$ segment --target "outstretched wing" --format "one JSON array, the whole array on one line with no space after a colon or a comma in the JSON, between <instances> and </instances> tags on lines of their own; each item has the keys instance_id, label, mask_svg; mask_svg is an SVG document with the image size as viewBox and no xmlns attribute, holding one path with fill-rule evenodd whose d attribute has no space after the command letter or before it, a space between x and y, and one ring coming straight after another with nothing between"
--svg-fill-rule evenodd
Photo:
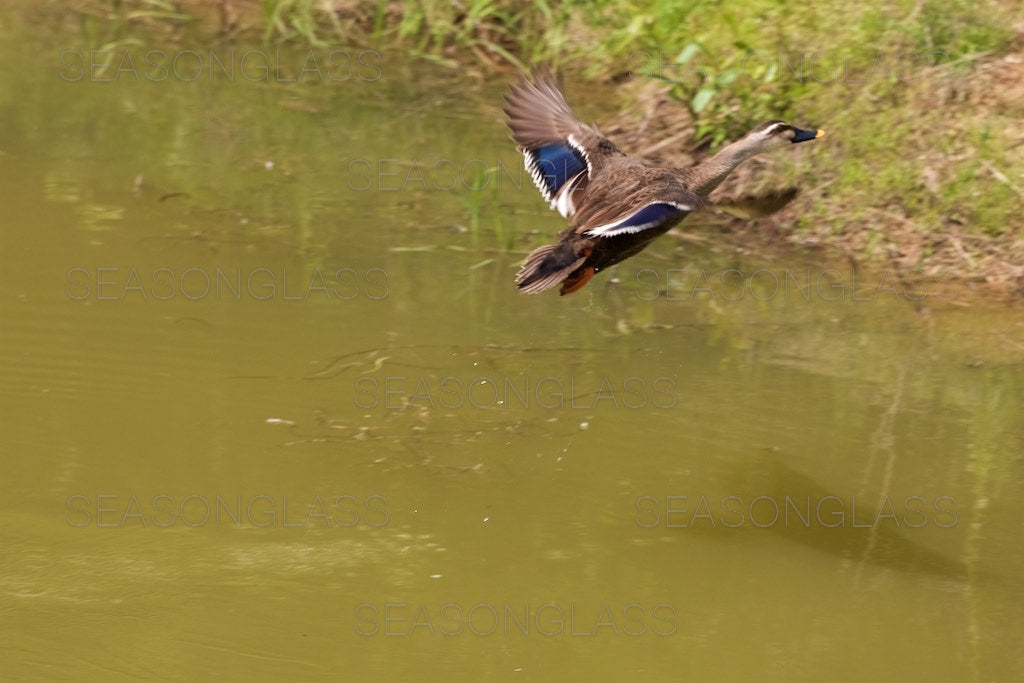
<instances>
[{"instance_id":1,"label":"outstretched wing","mask_svg":"<svg viewBox=\"0 0 1024 683\"><path fill-rule=\"evenodd\" d=\"M513 137L524 156L525 167L544 198L550 206L566 217L572 216L577 209L572 195L586 187L594 171L594 160L589 150L599 148L617 153L613 145L592 128L580 122L569 107L553 76L544 71L535 73L532 82L525 77L507 93L505 110Z\"/></svg>"}]
</instances>

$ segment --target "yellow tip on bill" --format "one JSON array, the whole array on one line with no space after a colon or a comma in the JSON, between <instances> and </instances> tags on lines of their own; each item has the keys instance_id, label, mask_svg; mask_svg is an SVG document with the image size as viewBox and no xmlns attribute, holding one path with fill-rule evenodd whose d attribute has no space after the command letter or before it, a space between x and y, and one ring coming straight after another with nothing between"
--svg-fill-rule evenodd
<instances>
[{"instance_id":1,"label":"yellow tip on bill","mask_svg":"<svg viewBox=\"0 0 1024 683\"><path fill-rule=\"evenodd\" d=\"M816 132L815 139L823 137L827 133L823 130L819 129Z\"/></svg>"}]
</instances>

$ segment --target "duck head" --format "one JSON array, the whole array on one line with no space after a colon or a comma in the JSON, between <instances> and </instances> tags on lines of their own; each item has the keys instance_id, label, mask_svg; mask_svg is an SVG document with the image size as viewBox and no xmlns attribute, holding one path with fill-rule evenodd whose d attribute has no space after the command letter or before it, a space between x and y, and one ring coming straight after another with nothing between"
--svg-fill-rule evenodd
<instances>
[{"instance_id":1,"label":"duck head","mask_svg":"<svg viewBox=\"0 0 1024 683\"><path fill-rule=\"evenodd\" d=\"M817 129L802 129L778 120L773 120L761 124L752 129L742 140L747 148L752 148L757 153L788 143L794 144L816 139L825 135L825 131Z\"/></svg>"},{"instance_id":2,"label":"duck head","mask_svg":"<svg viewBox=\"0 0 1024 683\"><path fill-rule=\"evenodd\" d=\"M707 195L719 185L722 180L740 164L751 157L787 144L792 144L820 138L825 134L823 130L798 128L779 120L771 120L758 125L741 138L721 149L717 154L697 167L697 180L692 188L699 194Z\"/></svg>"}]
</instances>

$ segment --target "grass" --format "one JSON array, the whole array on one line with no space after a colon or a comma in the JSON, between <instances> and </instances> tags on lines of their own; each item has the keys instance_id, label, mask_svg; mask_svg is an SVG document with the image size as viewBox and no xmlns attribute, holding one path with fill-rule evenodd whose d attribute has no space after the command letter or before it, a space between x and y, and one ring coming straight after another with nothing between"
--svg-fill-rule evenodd
<instances>
[{"instance_id":1,"label":"grass","mask_svg":"<svg viewBox=\"0 0 1024 683\"><path fill-rule=\"evenodd\" d=\"M483 170L477 171L474 176L455 191L453 196L465 209L469 223L468 227L474 248L479 245L483 223L489 227L492 240L500 249L511 251L516 248L516 229L513 223L504 219L500 211L486 214L486 220L483 220L485 207L495 207L500 205L501 192L498 180L499 170L496 166Z\"/></svg>"},{"instance_id":2,"label":"grass","mask_svg":"<svg viewBox=\"0 0 1024 683\"><path fill-rule=\"evenodd\" d=\"M451 65L498 73L540 62L557 65L571 79L619 83L626 76L660 85L656 95L687 111L690 149L698 158L761 121L776 118L828 128L830 135L797 165L776 164L777 180L794 183L814 196L798 205L800 213L782 213L772 227L790 240L837 245L856 255L894 258L903 265L944 267L962 275L1008 281L1024 277L1024 225L1022 215L1024 97L1002 96L1024 82L1024 67L1019 62L1024 33L1015 0L903 0L883 6L840 0L796 6L781 0L691 0L569 0L560 4L542 0L415 0L400 5L360 0L79 0L80 6L115 23L182 24L185 17L218 16L227 36L256 32L266 41L395 49ZM482 199L463 196L472 226L481 224ZM124 40L126 29L111 32L108 40ZM626 100L622 105L627 117L638 103ZM957 244L943 237L953 234L968 237Z\"/></svg>"}]
</instances>

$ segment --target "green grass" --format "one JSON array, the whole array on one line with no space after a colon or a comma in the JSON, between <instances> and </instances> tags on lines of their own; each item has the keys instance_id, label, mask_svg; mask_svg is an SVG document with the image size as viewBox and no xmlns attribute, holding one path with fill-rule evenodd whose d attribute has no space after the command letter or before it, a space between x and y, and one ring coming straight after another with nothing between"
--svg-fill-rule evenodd
<instances>
[{"instance_id":1,"label":"green grass","mask_svg":"<svg viewBox=\"0 0 1024 683\"><path fill-rule=\"evenodd\" d=\"M474 177L458 187L453 194L455 198L465 209L469 224L469 229L473 246L479 246L482 224L488 226L493 243L503 250L510 251L516 248L516 231L514 223L504 219L501 212L496 210L485 214L485 209L500 206L501 190L498 180L499 170L496 166L475 173Z\"/></svg>"},{"instance_id":2,"label":"green grass","mask_svg":"<svg viewBox=\"0 0 1024 683\"><path fill-rule=\"evenodd\" d=\"M321 47L327 45L328 38L320 36L326 31L320 25L320 19L332 19L334 15L327 13L317 14L314 9L318 6L317 0L263 0L264 39L269 40L273 38L284 40L299 38L312 46ZM337 25L333 24L331 28L337 29ZM343 37L339 31L337 37Z\"/></svg>"}]
</instances>

